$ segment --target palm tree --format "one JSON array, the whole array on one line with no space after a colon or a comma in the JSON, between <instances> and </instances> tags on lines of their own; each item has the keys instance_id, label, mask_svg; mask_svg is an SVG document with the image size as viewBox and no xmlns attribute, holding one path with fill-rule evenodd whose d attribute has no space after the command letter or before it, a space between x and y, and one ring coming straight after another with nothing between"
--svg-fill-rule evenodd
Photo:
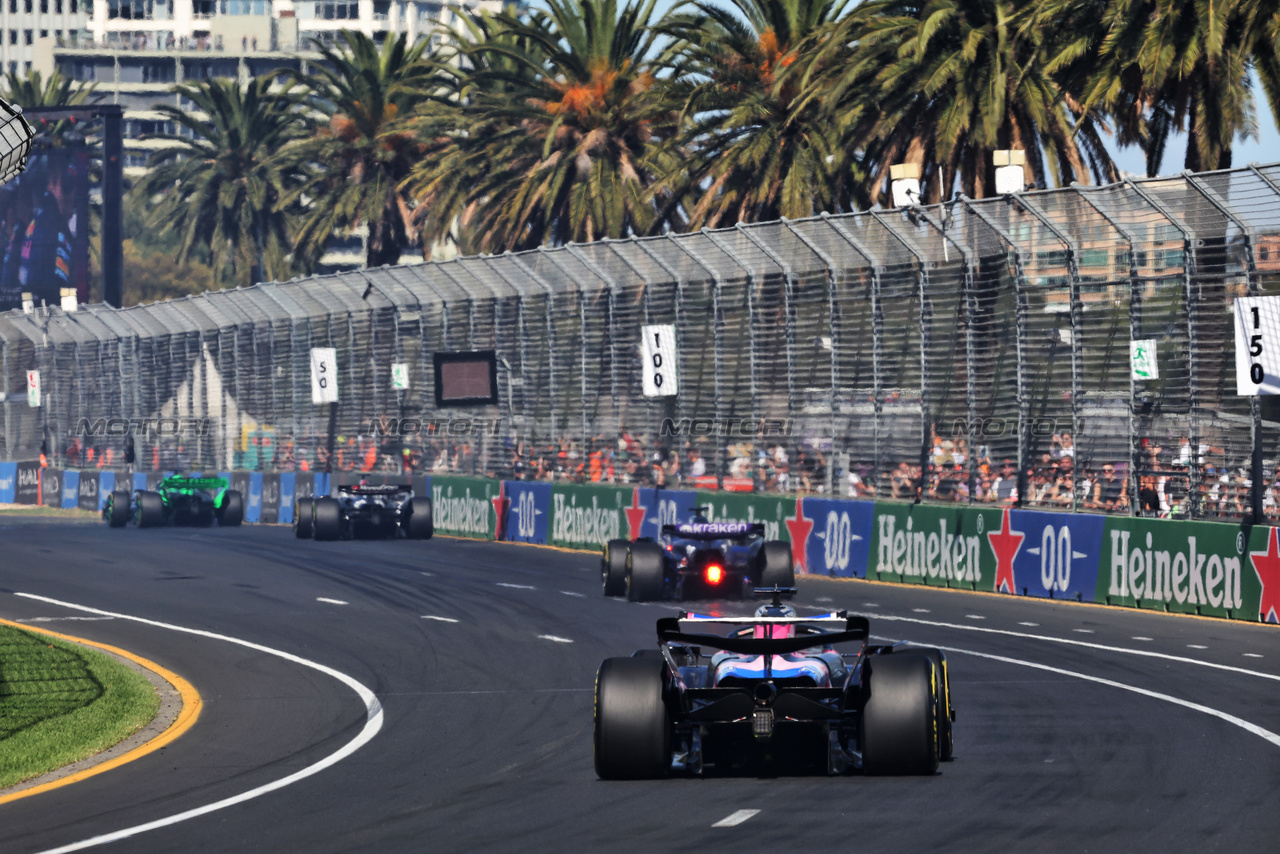
<instances>
[{"instance_id":1,"label":"palm tree","mask_svg":"<svg viewBox=\"0 0 1280 854\"><path fill-rule=\"evenodd\" d=\"M421 98L422 83L433 71L421 58L429 42L424 39L409 47L406 34L387 38L380 46L362 32L343 30L341 48L316 43L324 61L313 64L310 74L290 73L313 93L311 104L326 119L309 141L292 149L292 161L308 169L310 177L289 199L307 201L308 209L297 233L297 252L311 259L317 258L332 235L364 225L368 228L366 265L370 267L396 263L411 240L412 212L400 186L424 152L423 146L404 126L403 119L411 114Z\"/></svg>"},{"instance_id":2,"label":"palm tree","mask_svg":"<svg viewBox=\"0 0 1280 854\"><path fill-rule=\"evenodd\" d=\"M871 0L853 12L817 54L825 63L808 77L807 90L825 97L848 148L860 152L873 179L873 197L887 184L889 165L906 161L922 165L922 192L927 202L948 199L957 182L964 194L977 199L992 192L992 151L1011 148L1025 150L1031 180L1041 186L1114 178L1117 173L1102 143L1100 116L1081 107L1056 74L1064 60L1033 0ZM827 53L843 56L839 62L827 60Z\"/></svg>"},{"instance_id":3,"label":"palm tree","mask_svg":"<svg viewBox=\"0 0 1280 854\"><path fill-rule=\"evenodd\" d=\"M681 190L694 193L688 222L691 228L810 215L839 208L841 177L848 172L847 159L817 98L802 102L798 76L786 71L804 56L805 43L821 37L842 14L847 0L732 0L732 9L701 0L688 11L675 10L660 29L677 40L667 60L674 73L673 93L680 95L687 123L680 140L686 151L697 151L690 164L670 178L685 182Z\"/></svg>"},{"instance_id":4,"label":"palm tree","mask_svg":"<svg viewBox=\"0 0 1280 854\"><path fill-rule=\"evenodd\" d=\"M289 274L289 208L286 201L300 185L300 176L277 154L307 133L299 99L288 86L273 94L274 78L269 75L257 78L244 91L235 80L209 79L175 86L172 90L195 106L194 111L161 104L154 108L190 133L158 135L171 144L151 155L149 172L137 190L149 197L159 197L151 220L158 226L175 229L180 235L177 259L184 264L198 247L209 250L216 270L245 285L266 277L280 279Z\"/></svg>"},{"instance_id":5,"label":"palm tree","mask_svg":"<svg viewBox=\"0 0 1280 854\"><path fill-rule=\"evenodd\" d=\"M1255 64L1262 75L1273 109L1280 107L1280 63L1276 60L1280 21L1275 0L1263 3L1241 0L1207 3L1184 0L1114 0L1098 7L1090 25L1082 27L1078 38L1089 42L1093 52L1084 103L1098 106L1116 117L1124 141L1143 145L1149 175L1158 173L1170 133L1183 130L1189 135L1184 167L1196 171L1231 167L1232 142L1237 135L1257 133L1250 77Z\"/></svg>"},{"instance_id":6,"label":"palm tree","mask_svg":"<svg viewBox=\"0 0 1280 854\"><path fill-rule=\"evenodd\" d=\"M3 85L2 97L7 101L27 109L39 107L66 106L81 106L101 99L94 91L96 84L90 84L63 77L56 68L46 81L39 71L29 70L20 76L14 69L0 77L0 81ZM53 146L63 145L63 137L75 130L77 135L83 136L86 129L84 125L78 127L69 120L57 120L47 125L37 119L35 130Z\"/></svg>"},{"instance_id":7,"label":"palm tree","mask_svg":"<svg viewBox=\"0 0 1280 854\"><path fill-rule=\"evenodd\" d=\"M535 11L522 18L503 12L485 32L486 38L457 44L461 61L468 70L460 84L456 127L437 145L436 155L415 172L410 182L421 205L447 204L444 215L459 213L478 246L491 251L650 233L663 226L653 194L656 179L673 170L677 158L658 144L672 132L674 114L665 104L651 59L657 33L650 27L655 0L636 0L619 9L615 0L548 0L549 13ZM459 188L458 175L476 181L470 188Z\"/></svg>"}]
</instances>

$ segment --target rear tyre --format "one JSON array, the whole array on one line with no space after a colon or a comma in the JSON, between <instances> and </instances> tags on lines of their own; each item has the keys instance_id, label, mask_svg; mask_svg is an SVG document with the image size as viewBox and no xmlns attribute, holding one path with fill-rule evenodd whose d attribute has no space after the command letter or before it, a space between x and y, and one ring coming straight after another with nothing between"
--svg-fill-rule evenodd
<instances>
[{"instance_id":1,"label":"rear tyre","mask_svg":"<svg viewBox=\"0 0 1280 854\"><path fill-rule=\"evenodd\" d=\"M143 528L155 527L163 525L165 521L163 498L158 493L149 491L138 491L136 499L136 515L138 527Z\"/></svg>"},{"instance_id":2,"label":"rear tyre","mask_svg":"<svg viewBox=\"0 0 1280 854\"><path fill-rule=\"evenodd\" d=\"M933 664L936 678L935 705L934 713L937 726L939 759L944 762L953 760L953 743L952 724L954 713L949 694L949 680L945 655L939 649L922 647L908 647L900 651L927 656Z\"/></svg>"},{"instance_id":3,"label":"rear tyre","mask_svg":"<svg viewBox=\"0 0 1280 854\"><path fill-rule=\"evenodd\" d=\"M217 511L219 525L225 527L234 527L242 524L244 517L244 503L242 494L236 490L227 490L224 494L221 507Z\"/></svg>"},{"instance_id":4,"label":"rear tyre","mask_svg":"<svg viewBox=\"0 0 1280 854\"><path fill-rule=\"evenodd\" d=\"M664 661L646 658L608 658L602 664L597 675L595 695L594 759L596 772L601 779L640 779L662 777L668 773L671 761L670 744L671 724L663 697L666 680L666 669Z\"/></svg>"},{"instance_id":5,"label":"rear tyre","mask_svg":"<svg viewBox=\"0 0 1280 854\"><path fill-rule=\"evenodd\" d=\"M620 596L626 593L627 556L631 544L628 540L614 539L608 541L604 547L601 563L601 567L603 594L607 596Z\"/></svg>"},{"instance_id":6,"label":"rear tyre","mask_svg":"<svg viewBox=\"0 0 1280 854\"><path fill-rule=\"evenodd\" d=\"M316 541L328 541L337 540L341 537L342 529L341 507L338 501L331 497L322 497L314 500L314 511L313 534Z\"/></svg>"},{"instance_id":7,"label":"rear tyre","mask_svg":"<svg viewBox=\"0 0 1280 854\"><path fill-rule=\"evenodd\" d=\"M864 774L873 775L928 775L936 772L938 764L938 736L935 718L936 698L936 678L932 662L925 655L896 653L870 656L865 663L869 696L863 709L861 742Z\"/></svg>"},{"instance_id":8,"label":"rear tyre","mask_svg":"<svg viewBox=\"0 0 1280 854\"><path fill-rule=\"evenodd\" d=\"M781 541L766 541L761 549L762 567L758 587L795 587L795 580L791 547L789 543Z\"/></svg>"},{"instance_id":9,"label":"rear tyre","mask_svg":"<svg viewBox=\"0 0 1280 854\"><path fill-rule=\"evenodd\" d=\"M131 497L128 491L115 491L108 497L104 515L110 527L117 528L126 526L131 516Z\"/></svg>"},{"instance_id":10,"label":"rear tyre","mask_svg":"<svg viewBox=\"0 0 1280 854\"><path fill-rule=\"evenodd\" d=\"M664 581L664 560L662 547L655 542L636 542L631 545L627 552L626 562L625 591L629 601L648 601L660 599L663 593Z\"/></svg>"},{"instance_id":11,"label":"rear tyre","mask_svg":"<svg viewBox=\"0 0 1280 854\"><path fill-rule=\"evenodd\" d=\"M311 498L299 498L295 504L294 527L296 537L302 539L310 538L313 533L315 499Z\"/></svg>"},{"instance_id":12,"label":"rear tyre","mask_svg":"<svg viewBox=\"0 0 1280 854\"><path fill-rule=\"evenodd\" d=\"M412 539L429 539L434 535L433 518L433 508L430 498L423 496L411 499L408 503L408 516L405 529L406 535Z\"/></svg>"}]
</instances>

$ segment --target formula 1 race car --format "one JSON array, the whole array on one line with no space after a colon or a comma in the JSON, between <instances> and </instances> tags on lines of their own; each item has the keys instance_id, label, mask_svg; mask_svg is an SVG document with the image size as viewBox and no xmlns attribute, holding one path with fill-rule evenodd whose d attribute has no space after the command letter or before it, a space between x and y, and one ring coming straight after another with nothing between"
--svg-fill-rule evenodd
<instances>
[{"instance_id":1,"label":"formula 1 race car","mask_svg":"<svg viewBox=\"0 0 1280 854\"><path fill-rule=\"evenodd\" d=\"M952 710L945 657L939 649L900 645L868 645L869 620L840 611L801 619L779 597L795 590L758 588L755 592L773 597L751 617L719 617L687 613L657 620L658 650L642 649L629 658L606 658L599 668L595 691L594 757L597 775L604 779L659 778L674 770L695 773L785 766L831 774L859 770L868 775L935 773L939 762L952 759ZM704 633L715 623L730 626L726 635ZM856 652L839 653L836 645L860 643Z\"/></svg>"},{"instance_id":2,"label":"formula 1 race car","mask_svg":"<svg viewBox=\"0 0 1280 854\"><path fill-rule=\"evenodd\" d=\"M786 541L765 541L765 526L761 523L731 522L709 522L702 514L708 508L696 507L689 521L678 525L663 525L660 540L643 539L632 542L611 539L604 547L601 566L603 592L607 596L625 596L632 601L656 600L665 597L681 599L697 597L750 597L754 587L792 587L794 582L791 547Z\"/></svg>"},{"instance_id":3,"label":"formula 1 race car","mask_svg":"<svg viewBox=\"0 0 1280 854\"><path fill-rule=\"evenodd\" d=\"M132 494L124 490L116 490L108 497L102 512L104 520L113 528L123 527L131 522L142 528L166 525L209 526L216 520L221 527L240 526L244 517L244 500L240 491L229 489L228 481L221 477L191 477L173 476L163 480L154 491L138 490Z\"/></svg>"},{"instance_id":4,"label":"formula 1 race car","mask_svg":"<svg viewBox=\"0 0 1280 854\"><path fill-rule=\"evenodd\" d=\"M302 498L297 501L294 526L296 537L328 540L406 536L413 539L430 539L434 532L431 500L428 496L415 497L411 485L357 485L339 485L337 497Z\"/></svg>"}]
</instances>

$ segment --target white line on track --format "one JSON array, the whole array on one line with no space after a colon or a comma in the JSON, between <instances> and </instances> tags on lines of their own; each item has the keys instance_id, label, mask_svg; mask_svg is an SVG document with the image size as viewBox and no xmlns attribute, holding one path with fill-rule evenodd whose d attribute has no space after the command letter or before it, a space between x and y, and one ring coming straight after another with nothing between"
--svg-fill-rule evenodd
<instances>
[{"instance_id":1,"label":"white line on track","mask_svg":"<svg viewBox=\"0 0 1280 854\"><path fill-rule=\"evenodd\" d=\"M573 640L548 634L538 635L538 639L544 639L555 642L569 644L574 642Z\"/></svg>"},{"instance_id":2,"label":"white line on track","mask_svg":"<svg viewBox=\"0 0 1280 854\"><path fill-rule=\"evenodd\" d=\"M459 623L457 619L440 616L430 615L423 615L422 618L424 619L448 623Z\"/></svg>"},{"instance_id":3,"label":"white line on track","mask_svg":"<svg viewBox=\"0 0 1280 854\"><path fill-rule=\"evenodd\" d=\"M1273 674L1149 650L1119 647L1066 638L1039 635L1009 630L941 622L901 616L881 614L876 617L877 621L910 623L934 627L947 628L1057 643L1094 649L1173 661L1207 667L1280 682L1280 675Z\"/></svg>"},{"instance_id":4,"label":"white line on track","mask_svg":"<svg viewBox=\"0 0 1280 854\"><path fill-rule=\"evenodd\" d=\"M1121 689L1163 701L1215 717L1260 737L1280 748L1280 735L1225 712L1168 695L1088 674L1068 670L1025 660L943 646L938 648L950 653L971 655L996 661L1028 667Z\"/></svg>"},{"instance_id":5,"label":"white line on track","mask_svg":"<svg viewBox=\"0 0 1280 854\"><path fill-rule=\"evenodd\" d=\"M741 824L758 814L761 811L757 809L745 809L736 811L723 819L713 824L712 827L733 827Z\"/></svg>"},{"instance_id":6,"label":"white line on track","mask_svg":"<svg viewBox=\"0 0 1280 854\"><path fill-rule=\"evenodd\" d=\"M978 620L983 620L987 617L980 615L970 614L965 615L967 619Z\"/></svg>"},{"instance_id":7,"label":"white line on track","mask_svg":"<svg viewBox=\"0 0 1280 854\"><path fill-rule=\"evenodd\" d=\"M1244 657L1257 658L1262 658L1264 655L1253 653L1243 653Z\"/></svg>"},{"instance_id":8,"label":"white line on track","mask_svg":"<svg viewBox=\"0 0 1280 854\"><path fill-rule=\"evenodd\" d=\"M1095 634L1094 630L1079 628L1073 630L1074 632L1078 633L1091 634Z\"/></svg>"},{"instance_id":9,"label":"white line on track","mask_svg":"<svg viewBox=\"0 0 1280 854\"><path fill-rule=\"evenodd\" d=\"M830 597L818 597L815 601L822 602L831 602L834 600Z\"/></svg>"},{"instance_id":10,"label":"white line on track","mask_svg":"<svg viewBox=\"0 0 1280 854\"><path fill-rule=\"evenodd\" d=\"M316 601L324 603L332 604L337 605L345 605L349 604L348 602L341 600L323 597L317 597Z\"/></svg>"},{"instance_id":11,"label":"white line on track","mask_svg":"<svg viewBox=\"0 0 1280 854\"><path fill-rule=\"evenodd\" d=\"M913 612L918 613L930 613L930 609L920 608L912 608Z\"/></svg>"},{"instance_id":12,"label":"white line on track","mask_svg":"<svg viewBox=\"0 0 1280 854\"><path fill-rule=\"evenodd\" d=\"M1140 636L1134 636L1130 639L1137 641L1141 641L1148 642L1154 639L1150 637Z\"/></svg>"},{"instance_id":13,"label":"white line on track","mask_svg":"<svg viewBox=\"0 0 1280 854\"><path fill-rule=\"evenodd\" d=\"M536 586L508 583L497 582L496 586L513 589L536 590Z\"/></svg>"},{"instance_id":14,"label":"white line on track","mask_svg":"<svg viewBox=\"0 0 1280 854\"><path fill-rule=\"evenodd\" d=\"M15 622L27 624L52 622L61 621L101 621L114 619L113 617L95 616L90 617L74 616L62 616L60 617L38 617L15 620Z\"/></svg>"},{"instance_id":15,"label":"white line on track","mask_svg":"<svg viewBox=\"0 0 1280 854\"><path fill-rule=\"evenodd\" d=\"M1207 645L1193 644L1187 644L1188 648L1203 650L1208 649Z\"/></svg>"},{"instance_id":16,"label":"white line on track","mask_svg":"<svg viewBox=\"0 0 1280 854\"><path fill-rule=\"evenodd\" d=\"M381 704L375 694L354 678L327 666L280 650L221 634L160 622L126 614L111 612L33 594L18 593L14 595L97 615L117 618L165 629L227 642L268 654L314 669L341 682L354 691L366 706L366 722L360 732L342 748L316 763L275 781L219 801L139 825L86 839L53 849L48 849L40 854L65 854L125 839L147 831L169 826L242 803L283 788L321 772L353 754L370 741L381 729L384 716Z\"/></svg>"},{"instance_id":17,"label":"white line on track","mask_svg":"<svg viewBox=\"0 0 1280 854\"><path fill-rule=\"evenodd\" d=\"M1040 624L1033 622L1019 622L1018 625L1029 627L1038 627Z\"/></svg>"},{"instance_id":18,"label":"white line on track","mask_svg":"<svg viewBox=\"0 0 1280 854\"><path fill-rule=\"evenodd\" d=\"M564 595L573 597L578 598L585 598L585 594L577 592L569 591L559 591Z\"/></svg>"},{"instance_id":19,"label":"white line on track","mask_svg":"<svg viewBox=\"0 0 1280 854\"><path fill-rule=\"evenodd\" d=\"M864 602L863 605L865 607L879 607L879 604L874 602Z\"/></svg>"}]
</instances>

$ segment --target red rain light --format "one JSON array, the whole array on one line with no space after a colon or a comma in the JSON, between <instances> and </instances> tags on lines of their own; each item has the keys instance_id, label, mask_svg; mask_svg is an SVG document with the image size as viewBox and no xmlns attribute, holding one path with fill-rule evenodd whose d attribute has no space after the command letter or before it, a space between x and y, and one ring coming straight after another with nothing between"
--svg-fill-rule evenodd
<instances>
[{"instance_id":1,"label":"red rain light","mask_svg":"<svg viewBox=\"0 0 1280 854\"><path fill-rule=\"evenodd\" d=\"M706 566L705 573L705 579L709 584L716 585L722 581L724 576L724 571L722 567L718 565L713 564Z\"/></svg>"}]
</instances>

